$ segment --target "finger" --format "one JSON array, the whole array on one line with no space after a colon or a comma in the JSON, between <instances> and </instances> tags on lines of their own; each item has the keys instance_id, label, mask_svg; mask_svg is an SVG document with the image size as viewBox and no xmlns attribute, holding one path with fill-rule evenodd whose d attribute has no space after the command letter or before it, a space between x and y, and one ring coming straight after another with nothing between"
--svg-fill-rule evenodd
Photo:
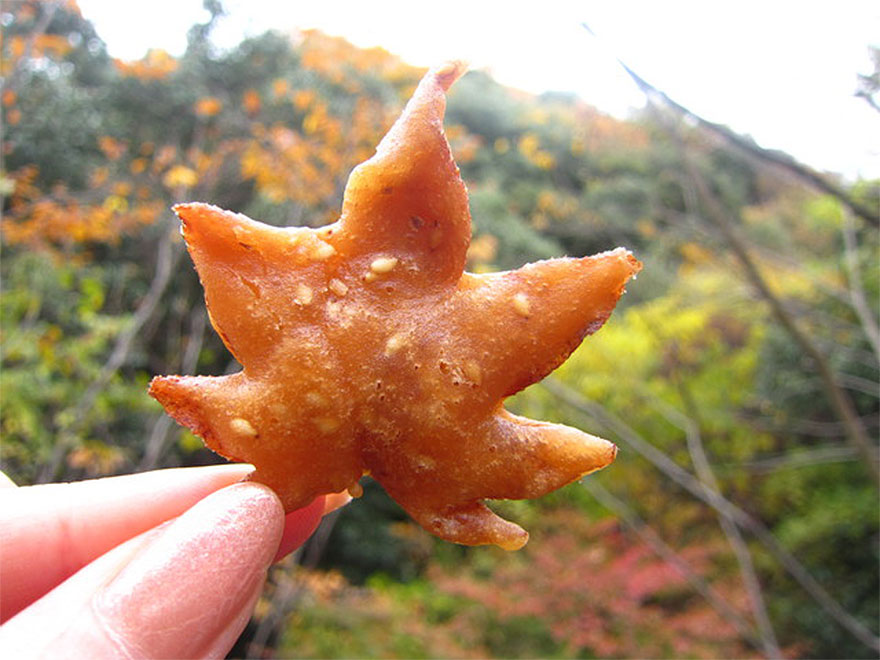
<instances>
[{"instance_id":1,"label":"finger","mask_svg":"<svg viewBox=\"0 0 880 660\"><path fill-rule=\"evenodd\" d=\"M285 525L281 540L273 561L278 561L302 545L316 529L324 513L325 505L325 497L318 497L309 505L301 509L288 513L285 517Z\"/></svg>"},{"instance_id":2,"label":"finger","mask_svg":"<svg viewBox=\"0 0 880 660\"><path fill-rule=\"evenodd\" d=\"M0 602L0 622L7 619L93 560L124 541L180 514L210 493L243 479L254 468L246 464L162 470L132 475L71 483L0 489Z\"/></svg>"},{"instance_id":3,"label":"finger","mask_svg":"<svg viewBox=\"0 0 880 660\"><path fill-rule=\"evenodd\" d=\"M267 570L279 544L284 523L283 508L274 492L257 483L240 483L211 494L175 520L127 542L95 561L0 627L0 647L11 657L224 657L245 626L264 583Z\"/></svg>"},{"instance_id":4,"label":"finger","mask_svg":"<svg viewBox=\"0 0 880 660\"><path fill-rule=\"evenodd\" d=\"M340 508L350 502L352 498L346 490L340 493L333 493L317 498L308 506L286 515L285 528L279 548L274 560L279 561L298 548L314 533L322 517Z\"/></svg>"}]
</instances>

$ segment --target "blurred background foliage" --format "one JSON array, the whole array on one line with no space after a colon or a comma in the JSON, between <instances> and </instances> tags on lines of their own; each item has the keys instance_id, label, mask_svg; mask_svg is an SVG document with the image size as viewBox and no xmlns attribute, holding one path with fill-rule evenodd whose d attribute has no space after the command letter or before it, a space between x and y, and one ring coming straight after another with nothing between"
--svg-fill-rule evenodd
<instances>
[{"instance_id":1,"label":"blurred background foliage","mask_svg":"<svg viewBox=\"0 0 880 660\"><path fill-rule=\"evenodd\" d=\"M660 102L629 121L606 116L577 98L556 94L534 97L503 87L481 72L471 72L452 89L445 126L470 192L475 232L468 259L475 271L514 268L529 260L629 246L646 265L609 323L548 380L509 401L516 412L579 426L615 440L622 449L613 467L539 501L496 503L533 533L522 553L442 544L414 525L375 483L367 483L364 497L327 519L304 550L273 571L265 594L233 655L303 657L878 657L878 311L880 295L877 224L880 181L836 181L838 195L819 191L802 177L732 143ZM79 479L154 468L217 462L199 440L170 422L144 391L151 375L171 373L218 374L238 369L207 322L200 285L187 259L170 206L177 201L204 200L277 225L320 225L336 219L348 172L369 156L424 73L380 49L364 50L316 32L256 36L222 53L210 43L212 22L192 27L183 57L154 50L137 62L115 61L74 3L25 1L2 5L2 306L0 316L2 467L20 484ZM877 72L866 72L857 91L876 107Z\"/></svg>"}]
</instances>

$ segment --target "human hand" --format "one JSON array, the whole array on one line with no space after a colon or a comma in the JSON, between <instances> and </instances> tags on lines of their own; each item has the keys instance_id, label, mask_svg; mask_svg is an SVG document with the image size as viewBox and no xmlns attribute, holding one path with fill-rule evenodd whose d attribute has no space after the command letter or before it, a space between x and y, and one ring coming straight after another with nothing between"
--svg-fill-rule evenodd
<instances>
[{"instance_id":1,"label":"human hand","mask_svg":"<svg viewBox=\"0 0 880 660\"><path fill-rule=\"evenodd\" d=\"M0 472L0 631L0 649L6 657L222 657L230 649L247 622L264 583L269 565L302 544L316 527L324 513L348 501L345 495L320 496L309 506L286 516L276 495L262 484L241 481L254 467L234 465L173 469L89 481L18 488Z\"/></svg>"}]
</instances>

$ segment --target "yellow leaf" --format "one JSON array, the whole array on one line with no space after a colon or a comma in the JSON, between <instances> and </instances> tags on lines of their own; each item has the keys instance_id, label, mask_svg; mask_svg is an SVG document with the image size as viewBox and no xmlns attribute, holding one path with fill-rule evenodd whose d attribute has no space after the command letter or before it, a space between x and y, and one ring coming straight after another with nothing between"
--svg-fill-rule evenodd
<instances>
[{"instance_id":1,"label":"yellow leaf","mask_svg":"<svg viewBox=\"0 0 880 660\"><path fill-rule=\"evenodd\" d=\"M170 169L165 175L162 182L169 188L174 188L179 186L188 187L194 186L198 181L198 176L195 171L182 165L177 165Z\"/></svg>"},{"instance_id":2,"label":"yellow leaf","mask_svg":"<svg viewBox=\"0 0 880 660\"><path fill-rule=\"evenodd\" d=\"M111 195L104 200L103 207L106 210L112 212L118 212L123 213L128 210L128 202L125 198L118 195Z\"/></svg>"},{"instance_id":3,"label":"yellow leaf","mask_svg":"<svg viewBox=\"0 0 880 660\"><path fill-rule=\"evenodd\" d=\"M467 251L467 258L471 264L480 263L491 263L494 259L497 253L498 240L494 235L488 234L481 234L473 239L470 244Z\"/></svg>"},{"instance_id":4,"label":"yellow leaf","mask_svg":"<svg viewBox=\"0 0 880 660\"><path fill-rule=\"evenodd\" d=\"M159 49L152 49L140 60L129 62L118 60L114 60L115 65L122 75L135 77L145 80L160 80L166 77L178 68L178 62L166 51Z\"/></svg>"}]
</instances>

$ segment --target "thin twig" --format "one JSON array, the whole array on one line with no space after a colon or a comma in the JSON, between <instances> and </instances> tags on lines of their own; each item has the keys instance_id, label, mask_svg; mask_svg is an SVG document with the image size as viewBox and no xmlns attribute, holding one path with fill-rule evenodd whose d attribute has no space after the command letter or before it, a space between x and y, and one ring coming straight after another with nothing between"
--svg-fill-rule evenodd
<instances>
[{"instance_id":1,"label":"thin twig","mask_svg":"<svg viewBox=\"0 0 880 660\"><path fill-rule=\"evenodd\" d=\"M880 328L874 314L871 310L862 285L858 254L856 233L851 214L844 209L844 219L842 231L845 250L845 262L847 266L849 285L849 296L854 310L858 317L865 335L871 346L878 361L880 361Z\"/></svg>"},{"instance_id":2,"label":"thin twig","mask_svg":"<svg viewBox=\"0 0 880 660\"><path fill-rule=\"evenodd\" d=\"M850 293L847 287L836 285L825 280L819 275L803 269L803 262L796 257L781 252L778 245L765 246L741 236L742 240L746 241L748 249L763 259L772 260L777 266L798 271L797 275L809 283L811 287L836 302L850 305ZM695 235L705 240L719 240L718 232L711 232L702 222L694 207L688 206L693 200L686 196L687 211L683 212L667 207L656 207L657 214L670 222L663 227L664 234L690 241ZM858 327L857 323L834 317L828 314L835 324L847 327ZM680 187L683 179L680 172L673 180ZM687 194L685 185L682 189L683 196ZM811 313L815 315L818 310L812 309Z\"/></svg>"},{"instance_id":3,"label":"thin twig","mask_svg":"<svg viewBox=\"0 0 880 660\"><path fill-rule=\"evenodd\" d=\"M787 453L740 463L718 465L722 471L744 471L756 474L765 474L781 470L859 460L859 454L850 446L833 446Z\"/></svg>"},{"instance_id":4,"label":"thin twig","mask_svg":"<svg viewBox=\"0 0 880 660\"><path fill-rule=\"evenodd\" d=\"M744 416L740 418L756 429L770 433L781 434L807 436L822 438L839 438L846 433L846 428L842 422L836 421L826 422L802 419L795 419L788 423L780 424L771 417ZM868 428L876 428L878 421L877 414L860 418L860 422ZM875 455L875 460L879 459Z\"/></svg>"},{"instance_id":5,"label":"thin twig","mask_svg":"<svg viewBox=\"0 0 880 660\"><path fill-rule=\"evenodd\" d=\"M305 545L300 564L307 569L312 569L316 568L322 558L335 526L341 513L340 508L321 518L321 522L316 530Z\"/></svg>"},{"instance_id":6,"label":"thin twig","mask_svg":"<svg viewBox=\"0 0 880 660\"><path fill-rule=\"evenodd\" d=\"M762 148L750 140L734 132L726 126L709 121L673 100L663 92L649 83L618 58L614 58L636 84L647 96L661 99L664 105L695 122L702 127L720 137L726 142L760 161L777 166L794 175L814 188L836 198L848 207L857 215L873 226L880 227L880 216L877 211L869 208L858 201L837 185L787 154ZM581 26L594 37L599 38L585 22Z\"/></svg>"},{"instance_id":7,"label":"thin twig","mask_svg":"<svg viewBox=\"0 0 880 660\"><path fill-rule=\"evenodd\" d=\"M204 307L200 305L195 307L190 315L190 320L186 343L180 365L180 374L192 374L195 370L204 340L207 318ZM138 470L149 470L156 466L167 445L169 434L174 425L170 417L163 412L158 414L145 447L144 455L138 466Z\"/></svg>"},{"instance_id":8,"label":"thin twig","mask_svg":"<svg viewBox=\"0 0 880 660\"><path fill-rule=\"evenodd\" d=\"M681 178L681 187L687 208L696 213L698 207L703 210L713 226L720 232L743 270L747 279L758 294L769 306L774 317L794 342L813 363L823 386L823 393L843 426L843 433L864 459L864 464L876 487L880 488L880 466L876 444L870 439L849 395L839 382L830 362L815 341L806 333L783 301L770 287L746 242L737 229L736 222L732 219L710 187L704 175L698 170L684 145L676 128L665 124L666 130L679 148L686 178ZM648 95L649 103L652 97Z\"/></svg>"},{"instance_id":9,"label":"thin twig","mask_svg":"<svg viewBox=\"0 0 880 660\"><path fill-rule=\"evenodd\" d=\"M304 589L301 585L296 574L302 549L300 548L292 555L274 567L274 587L266 613L259 621L253 636L247 648L247 657L252 658L266 657L267 647L271 639L275 636L286 617L296 606L303 594Z\"/></svg>"},{"instance_id":10,"label":"thin twig","mask_svg":"<svg viewBox=\"0 0 880 660\"><path fill-rule=\"evenodd\" d=\"M719 511L719 523L736 557L758 629L760 635L761 647L767 658L781 658L782 654L766 608L761 585L754 566L750 552L740 531L734 520ZM685 433L688 449L698 477L704 484L715 491L720 492L720 487L705 451L698 422L661 400L652 398L652 404L665 419ZM693 408L693 399L686 391L683 395L689 408Z\"/></svg>"},{"instance_id":11,"label":"thin twig","mask_svg":"<svg viewBox=\"0 0 880 660\"><path fill-rule=\"evenodd\" d=\"M73 410L73 423L56 442L51 456L41 473L40 482L47 482L56 478L60 467L68 451L76 442L78 433L86 423L88 412L92 407L97 396L127 359L139 331L155 312L181 257L183 253L169 228L163 228L158 250L155 272L149 289L140 302L126 329L117 338L114 347L95 380L88 387Z\"/></svg>"},{"instance_id":12,"label":"thin twig","mask_svg":"<svg viewBox=\"0 0 880 660\"><path fill-rule=\"evenodd\" d=\"M874 380L851 374L842 373L838 375L841 385L848 389L872 396L876 398L880 398L880 383Z\"/></svg>"},{"instance_id":13,"label":"thin twig","mask_svg":"<svg viewBox=\"0 0 880 660\"><path fill-rule=\"evenodd\" d=\"M137 471L147 471L155 468L159 461L159 457L163 454L168 441L169 434L174 426L174 420L163 412L156 415L146 442L144 454L138 465Z\"/></svg>"},{"instance_id":14,"label":"thin twig","mask_svg":"<svg viewBox=\"0 0 880 660\"><path fill-rule=\"evenodd\" d=\"M877 486L880 487L880 469L877 462L877 448L868 435L847 392L841 387L827 357L818 348L810 337L801 327L766 281L758 265L740 237L726 211L712 192L703 176L694 165L686 151L682 150L683 163L705 211L715 226L721 231L744 270L747 278L763 300L768 303L775 318L791 338L812 361L824 386L824 393L840 421L844 424L846 436L865 460L865 467Z\"/></svg>"},{"instance_id":15,"label":"thin twig","mask_svg":"<svg viewBox=\"0 0 880 660\"><path fill-rule=\"evenodd\" d=\"M552 377L542 381L542 385L572 409L586 415L626 444L680 486L711 507L729 517L756 537L768 551L795 580L831 617L854 637L871 649L880 651L880 638L841 606L790 552L781 544L764 524L704 484L651 444L621 419L596 402L589 399Z\"/></svg>"},{"instance_id":16,"label":"thin twig","mask_svg":"<svg viewBox=\"0 0 880 660\"><path fill-rule=\"evenodd\" d=\"M760 295L769 305L773 314L792 339L813 362L822 381L827 399L846 430L846 436L863 457L866 468L876 486L880 489L880 467L877 462L878 448L869 437L857 414L854 404L846 391L841 387L827 358L799 325L778 296L772 291L743 239L735 229L734 224L683 146L679 143L683 165L693 188L683 185L683 195L694 194L714 226L720 231L743 268L747 278ZM636 73L617 57L618 63L644 93L649 102L657 99L680 116L688 118L742 149L767 161L782 165L824 191L835 196L868 222L880 227L880 220L875 213L861 206L841 190L791 159L759 148L722 126L707 121L671 99ZM680 138L674 130L668 129L673 139L680 143ZM583 24L584 28L596 37L588 25Z\"/></svg>"},{"instance_id":17,"label":"thin twig","mask_svg":"<svg viewBox=\"0 0 880 660\"><path fill-rule=\"evenodd\" d=\"M698 593L703 596L718 613L735 627L739 634L756 648L763 648L762 640L756 635L750 623L739 614L704 578L694 571L684 559L658 535L656 531L637 515L633 510L594 479L585 479L581 483L598 501L611 511L625 524L631 529L659 556L678 571Z\"/></svg>"}]
</instances>

